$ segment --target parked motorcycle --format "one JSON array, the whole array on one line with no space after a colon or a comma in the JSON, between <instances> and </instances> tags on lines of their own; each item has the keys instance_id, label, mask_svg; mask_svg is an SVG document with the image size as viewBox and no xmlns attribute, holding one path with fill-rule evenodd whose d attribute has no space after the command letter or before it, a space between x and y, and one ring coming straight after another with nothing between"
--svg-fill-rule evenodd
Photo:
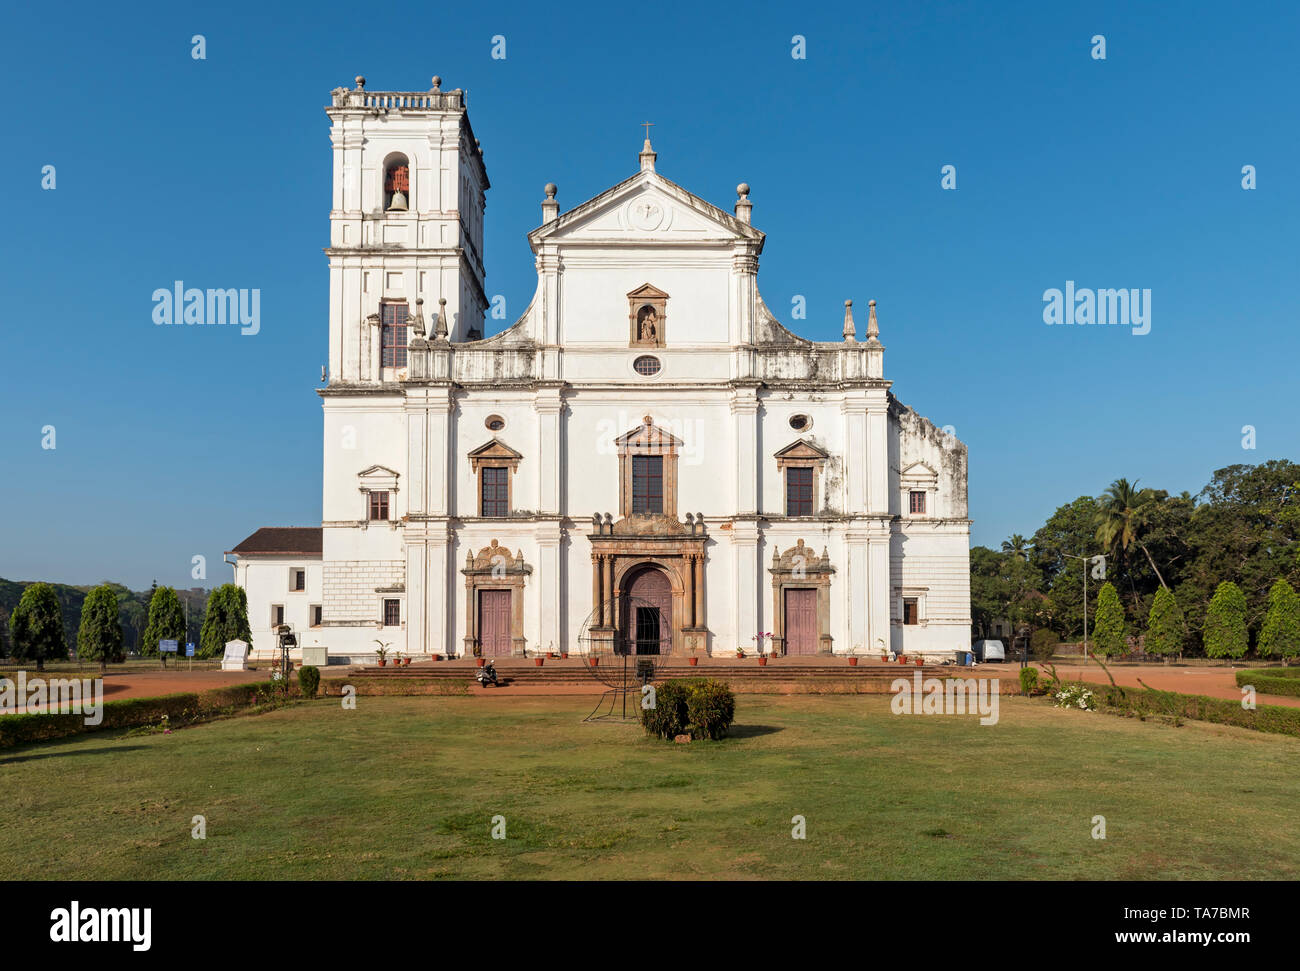
<instances>
[{"instance_id":1,"label":"parked motorcycle","mask_svg":"<svg viewBox=\"0 0 1300 971\"><path fill-rule=\"evenodd\" d=\"M476 678L479 684L484 687L491 686L499 686L498 677L493 661L488 659L483 667L477 669Z\"/></svg>"}]
</instances>

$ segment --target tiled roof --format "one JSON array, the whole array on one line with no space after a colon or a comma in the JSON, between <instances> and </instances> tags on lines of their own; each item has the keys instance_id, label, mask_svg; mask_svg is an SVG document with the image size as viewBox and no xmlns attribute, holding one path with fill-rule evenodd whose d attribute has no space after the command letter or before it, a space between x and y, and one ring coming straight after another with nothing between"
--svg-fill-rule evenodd
<instances>
[{"instance_id":1,"label":"tiled roof","mask_svg":"<svg viewBox=\"0 0 1300 971\"><path fill-rule=\"evenodd\" d=\"M251 555L294 554L320 557L322 552L322 529L318 527L265 527L259 529L226 553L241 555Z\"/></svg>"}]
</instances>

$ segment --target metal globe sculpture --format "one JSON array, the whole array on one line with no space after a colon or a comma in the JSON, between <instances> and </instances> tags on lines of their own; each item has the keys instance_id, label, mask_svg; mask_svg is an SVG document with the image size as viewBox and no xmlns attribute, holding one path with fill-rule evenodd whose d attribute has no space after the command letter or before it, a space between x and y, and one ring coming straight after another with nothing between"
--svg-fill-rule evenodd
<instances>
[{"instance_id":1,"label":"metal globe sculpture","mask_svg":"<svg viewBox=\"0 0 1300 971\"><path fill-rule=\"evenodd\" d=\"M671 634L665 618L661 618L659 606L645 600L627 596L608 599L589 614L583 624L578 638L584 666L593 677L608 688L587 720L608 719L630 720L638 718L642 686L658 680L671 652ZM605 714L596 714L606 708Z\"/></svg>"}]
</instances>

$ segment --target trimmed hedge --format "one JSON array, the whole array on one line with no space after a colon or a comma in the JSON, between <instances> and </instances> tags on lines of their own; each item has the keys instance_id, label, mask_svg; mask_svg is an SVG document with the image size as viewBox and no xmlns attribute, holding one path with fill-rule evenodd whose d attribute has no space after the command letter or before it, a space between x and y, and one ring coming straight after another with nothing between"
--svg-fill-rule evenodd
<instances>
[{"instance_id":1,"label":"trimmed hedge","mask_svg":"<svg viewBox=\"0 0 1300 971\"><path fill-rule=\"evenodd\" d=\"M735 699L730 687L724 682L703 678L668 679L655 687L655 707L642 709L642 723L647 734L671 740L680 734L689 734L691 738L716 740L725 736L734 719Z\"/></svg>"},{"instance_id":2,"label":"trimmed hedge","mask_svg":"<svg viewBox=\"0 0 1300 971\"><path fill-rule=\"evenodd\" d=\"M192 724L225 714L284 698L285 691L274 682L258 682L212 689L197 693L182 693L152 698L127 699L102 703L102 719L99 725L86 725L83 714L60 714L28 713L0 716L0 748L108 729L130 728L161 722L165 716L170 727Z\"/></svg>"},{"instance_id":3,"label":"trimmed hedge","mask_svg":"<svg viewBox=\"0 0 1300 971\"><path fill-rule=\"evenodd\" d=\"M315 697L319 689L320 681L320 673L318 667L307 665L298 670L298 681L300 692L304 698L311 699Z\"/></svg>"},{"instance_id":4,"label":"trimmed hedge","mask_svg":"<svg viewBox=\"0 0 1300 971\"><path fill-rule=\"evenodd\" d=\"M1260 693L1300 697L1300 668L1270 668L1238 671L1235 676L1239 687L1252 686Z\"/></svg>"},{"instance_id":5,"label":"trimmed hedge","mask_svg":"<svg viewBox=\"0 0 1300 971\"><path fill-rule=\"evenodd\" d=\"M372 677L358 675L352 678L328 678L321 681L323 695L334 697L340 696L346 686L352 686L356 696L468 696L473 682L472 678L425 679L392 677Z\"/></svg>"},{"instance_id":6,"label":"trimmed hedge","mask_svg":"<svg viewBox=\"0 0 1300 971\"><path fill-rule=\"evenodd\" d=\"M1263 705L1252 710L1243 709L1240 702L1150 689L1126 689L1110 686L1093 686L1105 706L1140 715L1159 714L1300 737L1300 708Z\"/></svg>"}]
</instances>

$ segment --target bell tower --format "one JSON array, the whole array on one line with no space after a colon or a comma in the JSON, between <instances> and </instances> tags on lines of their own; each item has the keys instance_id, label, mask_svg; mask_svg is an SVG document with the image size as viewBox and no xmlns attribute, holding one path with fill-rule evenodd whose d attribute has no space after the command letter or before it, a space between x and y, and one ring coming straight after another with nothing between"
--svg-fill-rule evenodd
<instances>
[{"instance_id":1,"label":"bell tower","mask_svg":"<svg viewBox=\"0 0 1300 971\"><path fill-rule=\"evenodd\" d=\"M487 300L484 287L483 226L488 181L482 155L467 114L465 90L443 90L437 76L427 92L367 91L365 77L356 77L356 88L336 88L326 112L331 121L333 172L328 255L330 274L329 384L382 384L406 380L409 340L442 333L451 343L482 337Z\"/></svg>"}]
</instances>

